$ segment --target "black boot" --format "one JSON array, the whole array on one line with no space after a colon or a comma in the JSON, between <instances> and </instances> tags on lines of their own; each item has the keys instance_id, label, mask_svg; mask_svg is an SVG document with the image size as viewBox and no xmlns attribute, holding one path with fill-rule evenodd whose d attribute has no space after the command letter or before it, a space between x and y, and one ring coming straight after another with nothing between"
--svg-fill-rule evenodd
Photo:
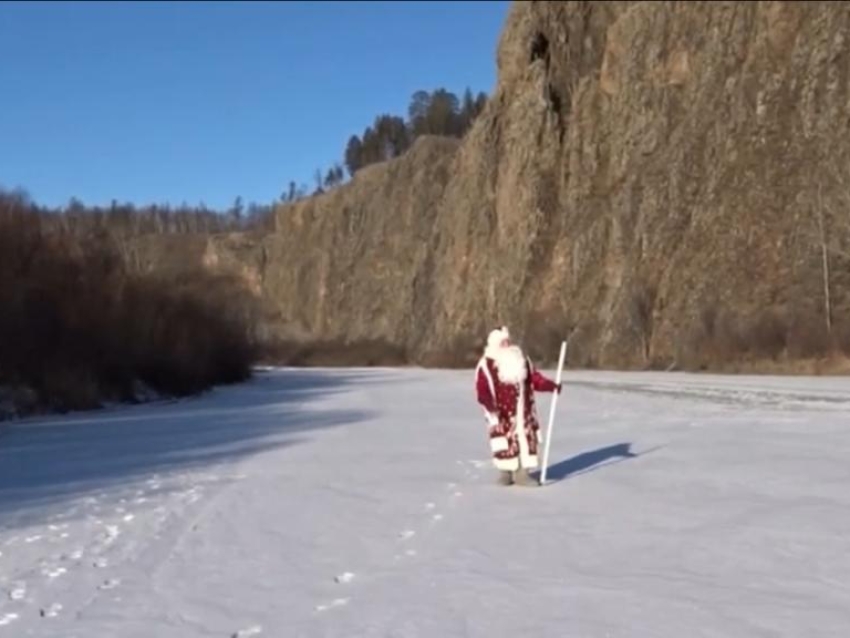
<instances>
[{"instance_id":1,"label":"black boot","mask_svg":"<svg viewBox=\"0 0 850 638\"><path fill-rule=\"evenodd\" d=\"M514 481L512 473L509 471L500 471L498 480L498 484L504 486L508 486L512 485Z\"/></svg>"},{"instance_id":2,"label":"black boot","mask_svg":"<svg viewBox=\"0 0 850 638\"><path fill-rule=\"evenodd\" d=\"M516 485L528 487L540 485L539 480L536 479L529 474L527 468L521 468L515 472L513 478Z\"/></svg>"}]
</instances>

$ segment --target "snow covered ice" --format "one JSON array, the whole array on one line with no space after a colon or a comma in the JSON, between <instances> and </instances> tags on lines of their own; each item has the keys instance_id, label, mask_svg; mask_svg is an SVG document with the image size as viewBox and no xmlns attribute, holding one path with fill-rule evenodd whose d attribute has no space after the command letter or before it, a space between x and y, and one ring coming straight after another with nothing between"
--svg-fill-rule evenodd
<instances>
[{"instance_id":1,"label":"snow covered ice","mask_svg":"<svg viewBox=\"0 0 850 638\"><path fill-rule=\"evenodd\" d=\"M0 424L0 637L125 638L262 637L463 637L526 636L608 638L846 637L850 632L850 379L727 377L645 373L567 372L558 406L546 487L499 487L489 461L483 416L474 399L471 371L371 370L264 370L249 384L215 390L201 398ZM550 397L539 395L539 413L547 417Z\"/></svg>"}]
</instances>

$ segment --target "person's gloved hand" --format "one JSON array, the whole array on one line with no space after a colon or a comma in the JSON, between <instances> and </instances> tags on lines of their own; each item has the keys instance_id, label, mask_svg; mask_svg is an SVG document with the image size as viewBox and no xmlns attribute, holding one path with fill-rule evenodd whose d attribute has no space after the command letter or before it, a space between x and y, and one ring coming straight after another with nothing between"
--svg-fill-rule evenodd
<instances>
[{"instance_id":1,"label":"person's gloved hand","mask_svg":"<svg viewBox=\"0 0 850 638\"><path fill-rule=\"evenodd\" d=\"M487 421L489 426L493 426L498 425L499 420L498 419L497 415L491 412L487 412Z\"/></svg>"}]
</instances>

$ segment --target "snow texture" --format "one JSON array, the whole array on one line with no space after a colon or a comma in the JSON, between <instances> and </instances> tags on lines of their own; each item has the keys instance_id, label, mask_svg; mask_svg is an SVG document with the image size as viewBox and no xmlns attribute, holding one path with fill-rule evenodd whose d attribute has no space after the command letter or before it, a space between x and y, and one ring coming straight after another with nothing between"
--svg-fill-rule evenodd
<instances>
[{"instance_id":1,"label":"snow texture","mask_svg":"<svg viewBox=\"0 0 850 638\"><path fill-rule=\"evenodd\" d=\"M216 390L197 399L19 421L0 428L0 637L127 638L273 637L425 637L564 636L611 638L829 637L850 636L850 380L824 378L769 378L579 372L567 373L558 406L546 487L499 487L488 456L483 417L475 402L470 371L265 369L249 384ZM545 424L550 398L541 394L538 408Z\"/></svg>"}]
</instances>

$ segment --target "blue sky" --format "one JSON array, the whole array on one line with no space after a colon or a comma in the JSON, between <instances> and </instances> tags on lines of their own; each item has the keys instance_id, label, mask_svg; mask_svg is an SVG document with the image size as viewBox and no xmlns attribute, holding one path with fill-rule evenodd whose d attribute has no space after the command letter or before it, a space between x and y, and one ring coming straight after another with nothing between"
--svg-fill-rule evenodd
<instances>
[{"instance_id":1,"label":"blue sky","mask_svg":"<svg viewBox=\"0 0 850 638\"><path fill-rule=\"evenodd\" d=\"M137 204L186 202L224 209L239 195L246 202L268 203L280 196L290 180L311 185L313 172L341 160L348 136L360 133L380 112L404 115L412 92L444 87L460 95L466 86L491 93L496 79L495 50L510 2L406 2L397 0L381 2L54 2L1 2L0 11L0 187L26 189L36 202L49 206L64 206L72 196L92 205L107 205L112 199Z\"/></svg>"}]
</instances>

